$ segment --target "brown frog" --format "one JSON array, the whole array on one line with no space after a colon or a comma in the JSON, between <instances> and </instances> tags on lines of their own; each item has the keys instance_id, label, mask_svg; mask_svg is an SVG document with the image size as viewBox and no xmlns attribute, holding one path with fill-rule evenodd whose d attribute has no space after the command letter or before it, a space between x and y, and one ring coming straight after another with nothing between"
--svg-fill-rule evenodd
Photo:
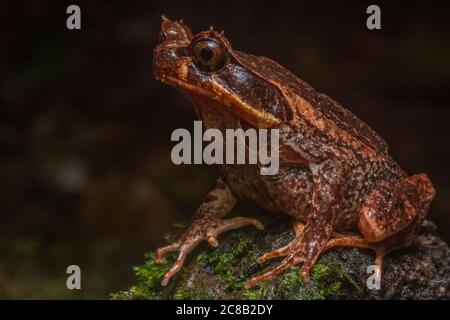
<instances>
[{"instance_id":1,"label":"brown frog","mask_svg":"<svg viewBox=\"0 0 450 320\"><path fill-rule=\"evenodd\" d=\"M162 280L162 285L166 285L171 277L180 270L188 253L201 241L206 240L214 247L218 246L218 234L249 224L263 230L263 225L256 219L241 217L223 219L240 199L268 210L291 215L296 236L294 240L285 246L265 254L257 259L259 263L278 257L285 257L276 268L252 279L246 284L247 288L276 277L292 266L301 264L301 277L308 281L310 269L324 251L337 246L345 246L372 249L376 254L375 262L380 277L384 254L410 245L427 213L436 192L426 174L408 176L390 156L386 142L369 127L344 107L326 95L317 91L273 60L233 50L224 35L211 29L194 35L182 21L171 21L163 16L158 47L154 48L153 67L155 78L181 90L192 103L198 116L207 128L279 128L279 154L280 168L276 175L260 175L259 165L220 165L222 175L214 189L206 195L196 213L197 219L177 241L157 250L157 262L164 263L163 255L178 250L178 259ZM344 233L358 229L358 234Z\"/></svg>"}]
</instances>

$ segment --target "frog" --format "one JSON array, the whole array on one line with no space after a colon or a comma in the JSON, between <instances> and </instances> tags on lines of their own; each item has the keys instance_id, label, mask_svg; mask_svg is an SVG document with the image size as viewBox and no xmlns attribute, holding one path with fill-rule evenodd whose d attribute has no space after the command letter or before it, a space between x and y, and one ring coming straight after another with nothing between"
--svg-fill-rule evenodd
<instances>
[{"instance_id":1,"label":"frog","mask_svg":"<svg viewBox=\"0 0 450 320\"><path fill-rule=\"evenodd\" d=\"M156 263L166 263L165 254L177 252L175 262L161 280L163 287L181 269L189 253L201 242L205 241L215 248L219 245L218 236L224 232L250 225L262 231L264 225L257 218L243 217L226 217L240 200L270 212L290 216L295 236L292 241L259 257L256 261L261 264L276 258L282 259L274 268L255 276L246 282L245 288L251 288L265 281L273 280L292 267L298 267L301 279L309 281L311 269L323 253L335 247L352 247L372 250L375 254L376 276L381 279L385 254L410 246L427 214L436 192L426 173L408 175L393 158L384 139L349 110L325 94L318 91L275 61L267 57L254 55L235 50L223 33L210 28L194 35L189 27L181 20L173 21L163 16L158 42L153 52L153 72L156 79L179 90L192 104L196 114L206 128L214 128L223 131L229 128L279 129L279 171L274 175L262 175L259 170L262 164L218 164L221 175L214 188L205 195L195 214L195 220L176 241L156 250Z\"/></svg>"}]
</instances>

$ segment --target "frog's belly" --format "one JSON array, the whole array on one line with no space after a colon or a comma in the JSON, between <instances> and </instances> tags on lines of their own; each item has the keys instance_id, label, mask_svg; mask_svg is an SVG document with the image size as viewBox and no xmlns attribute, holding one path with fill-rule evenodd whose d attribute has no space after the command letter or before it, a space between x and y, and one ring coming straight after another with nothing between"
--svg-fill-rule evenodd
<instances>
[{"instance_id":1,"label":"frog's belly","mask_svg":"<svg viewBox=\"0 0 450 320\"><path fill-rule=\"evenodd\" d=\"M252 165L223 165L221 168L223 175L232 189L240 199L246 202L260 207L266 210L287 214L300 221L305 222L310 211L312 198L313 184L311 173L307 168L297 167L280 168L278 174L264 176L260 175L259 167ZM360 207L372 186L365 190L357 186L353 186L355 179L348 179L353 182L343 187L343 196L341 200L340 207L336 219L335 230L342 231L351 229L356 223Z\"/></svg>"},{"instance_id":2,"label":"frog's belly","mask_svg":"<svg viewBox=\"0 0 450 320\"><path fill-rule=\"evenodd\" d=\"M258 166L254 165L223 165L221 168L222 173L230 186L239 198L245 202L258 206L266 210L284 213L292 216L302 221L305 221L310 207L312 191L312 181L309 169L299 167L287 168L280 168L279 172L275 175L268 175L264 176L260 175L260 170Z\"/></svg>"}]
</instances>

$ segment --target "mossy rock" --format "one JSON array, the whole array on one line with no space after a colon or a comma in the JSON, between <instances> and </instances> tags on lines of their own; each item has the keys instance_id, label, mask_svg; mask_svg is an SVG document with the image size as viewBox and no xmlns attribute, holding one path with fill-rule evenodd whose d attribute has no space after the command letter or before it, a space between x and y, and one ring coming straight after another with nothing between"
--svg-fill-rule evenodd
<instances>
[{"instance_id":1,"label":"mossy rock","mask_svg":"<svg viewBox=\"0 0 450 320\"><path fill-rule=\"evenodd\" d=\"M283 217L273 216L261 213L259 217L266 226L265 230L261 231L248 227L228 232L220 237L220 246L214 249L204 244L191 253L184 267L170 282L165 288L160 285L160 281L171 265L175 256L169 256L167 265L156 265L154 251L145 255L145 264L134 268L138 283L128 291L112 294L112 299L306 299L310 300L335 299L450 299L450 248L435 235L436 226L427 220L423 225L420 234L410 247L387 255L385 259L384 273L380 290L368 289L366 282L371 274L367 272L367 267L374 264L374 257L371 251L352 248L336 248L322 255L311 272L311 281L305 282L300 280L298 267L292 268L276 279L251 289L244 289L244 283L254 276L275 267L280 260L269 261L259 266L255 259L268 251L286 245L294 236L290 221Z\"/></svg>"}]
</instances>

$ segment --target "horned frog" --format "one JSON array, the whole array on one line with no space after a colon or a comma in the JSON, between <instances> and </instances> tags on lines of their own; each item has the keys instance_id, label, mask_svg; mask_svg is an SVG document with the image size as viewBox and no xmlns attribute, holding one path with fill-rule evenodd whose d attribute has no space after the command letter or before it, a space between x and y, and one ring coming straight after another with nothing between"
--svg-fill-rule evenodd
<instances>
[{"instance_id":1,"label":"horned frog","mask_svg":"<svg viewBox=\"0 0 450 320\"><path fill-rule=\"evenodd\" d=\"M310 270L322 253L336 246L344 246L373 249L376 254L375 262L380 277L385 253L411 245L436 193L426 174L407 175L389 154L386 142L367 125L341 105L326 95L317 91L273 60L233 50L225 36L211 29L195 34L181 21L172 21L163 17L159 43L154 50L153 71L157 79L179 89L192 103L198 116L207 128L216 128L222 131L228 128L279 128L279 144L280 170L275 176L260 175L259 165L220 165L221 175L214 189L205 196L196 213L197 218L181 237L173 243L157 250L157 262L164 262L163 256L169 252L178 251L176 262L163 278L162 285L166 285L171 277L180 270L188 253L204 240L214 247L218 246L218 234L250 224L262 230L263 224L256 219L243 217L224 219L240 199L269 211L286 214L292 217L295 239L285 246L265 254L256 260L260 263L276 257L285 257L277 267L248 281L245 287L249 288L263 281L273 279L292 266L301 264L300 272L303 279L308 280ZM359 230L357 235L344 234L353 229Z\"/></svg>"}]
</instances>

